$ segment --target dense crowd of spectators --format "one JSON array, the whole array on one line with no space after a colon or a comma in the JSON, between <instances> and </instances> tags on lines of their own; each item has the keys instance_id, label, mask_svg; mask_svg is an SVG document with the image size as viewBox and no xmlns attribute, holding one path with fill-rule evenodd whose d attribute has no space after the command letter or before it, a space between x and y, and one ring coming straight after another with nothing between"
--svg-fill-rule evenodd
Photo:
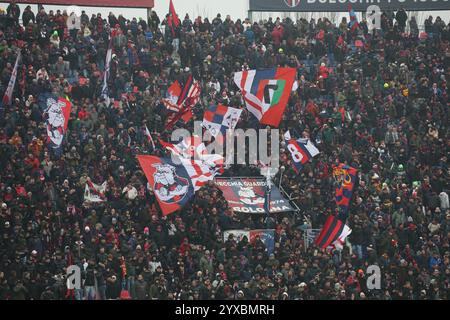
<instances>
[{"instance_id":1,"label":"dense crowd of spectators","mask_svg":"<svg viewBox=\"0 0 450 320\"><path fill-rule=\"evenodd\" d=\"M450 53L450 26L438 18L427 18L422 33L413 17L410 21L403 10L382 15L381 30L369 31L364 20L353 32L345 19L336 24L326 18L294 21L280 18L252 22L218 15L213 19L185 17L174 31L154 13L147 19L127 19L121 16L82 15L79 28L64 11L21 11L14 2L0 13L0 94L5 93L19 49L22 53L12 104L0 108L0 299L289 299L449 299L449 247L450 215L448 193L448 108ZM170 140L163 126L167 113L161 101L173 80L183 83L190 73L202 84L202 99L195 109L195 119L201 120L205 108L214 102L245 109L239 90L233 83L234 71L289 66L298 69L298 88L291 96L280 130L290 129L294 137L309 137L322 152L298 174L293 171L288 152L281 156L286 170L274 178L300 210L295 213L268 216L233 213L214 184L205 185L180 212L163 217L136 159L136 154L165 154L159 144L154 151L144 135L145 124L155 136ZM335 210L331 164L342 161L358 169L358 178L347 223L353 230L343 251L326 252L305 243L305 229L321 228L327 215ZM46 148L46 130L38 95L48 91L71 99L73 106L61 151ZM276 229L275 250L269 256L263 242L223 240L223 230L270 228ZM106 202L95 204L84 202L83 192L87 179L99 184L107 180ZM108 105L101 95L106 53L111 33L113 52L108 86L114 102ZM65 282L66 267L73 264L82 267L82 289L67 290ZM367 289L367 266L375 264L381 267L381 289ZM259 173L255 166L231 166L224 175L253 176ZM255 117L244 110L238 128L260 127Z\"/></svg>"}]
</instances>

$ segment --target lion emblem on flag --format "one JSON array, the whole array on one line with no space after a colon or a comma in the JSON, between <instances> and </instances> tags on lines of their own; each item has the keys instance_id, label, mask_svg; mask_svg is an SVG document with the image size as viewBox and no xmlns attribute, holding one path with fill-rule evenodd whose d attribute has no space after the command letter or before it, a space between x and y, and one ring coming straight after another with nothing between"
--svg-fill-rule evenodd
<instances>
[{"instance_id":1,"label":"lion emblem on flag","mask_svg":"<svg viewBox=\"0 0 450 320\"><path fill-rule=\"evenodd\" d=\"M181 177L176 174L176 170L174 166L167 164L154 164L153 166L157 170L153 173L154 185L153 190L160 201L167 203L176 203L182 200L188 192L189 187L189 183L188 179Z\"/></svg>"},{"instance_id":2,"label":"lion emblem on flag","mask_svg":"<svg viewBox=\"0 0 450 320\"><path fill-rule=\"evenodd\" d=\"M254 191L253 188L249 187L240 186L240 189L238 193L240 197L241 202L246 203L244 204L252 205L263 204L264 202L264 198L257 196Z\"/></svg>"},{"instance_id":3,"label":"lion emblem on flag","mask_svg":"<svg viewBox=\"0 0 450 320\"><path fill-rule=\"evenodd\" d=\"M64 133L65 118L62 109L65 105L65 103L56 100L50 97L47 101L47 107L46 112L48 117L47 122L47 128L48 136L56 145L60 145L62 141Z\"/></svg>"}]
</instances>

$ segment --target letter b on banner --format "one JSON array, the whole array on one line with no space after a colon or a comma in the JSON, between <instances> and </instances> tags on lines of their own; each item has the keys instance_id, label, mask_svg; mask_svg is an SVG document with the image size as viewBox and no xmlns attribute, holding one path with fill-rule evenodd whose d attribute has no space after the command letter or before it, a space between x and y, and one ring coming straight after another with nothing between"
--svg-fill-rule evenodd
<instances>
[{"instance_id":1,"label":"letter b on banner","mask_svg":"<svg viewBox=\"0 0 450 320\"><path fill-rule=\"evenodd\" d=\"M375 5L371 5L367 8L366 13L366 18L368 30L371 31L375 29L381 29L381 10L379 6Z\"/></svg>"},{"instance_id":2,"label":"letter b on banner","mask_svg":"<svg viewBox=\"0 0 450 320\"><path fill-rule=\"evenodd\" d=\"M68 267L66 272L67 278L66 284L68 289L72 290L73 289L81 289L81 270L79 266L75 265L72 265Z\"/></svg>"},{"instance_id":3,"label":"letter b on banner","mask_svg":"<svg viewBox=\"0 0 450 320\"><path fill-rule=\"evenodd\" d=\"M370 265L367 269L367 274L371 274L370 275L367 279L366 284L368 289L370 290L377 289L381 289L381 271L379 266L375 265Z\"/></svg>"}]
</instances>

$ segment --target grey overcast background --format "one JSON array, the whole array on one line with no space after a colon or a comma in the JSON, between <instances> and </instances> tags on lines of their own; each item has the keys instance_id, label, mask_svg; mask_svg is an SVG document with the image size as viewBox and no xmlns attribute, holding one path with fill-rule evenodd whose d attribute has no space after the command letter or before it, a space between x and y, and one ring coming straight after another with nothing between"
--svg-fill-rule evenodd
<instances>
[{"instance_id":1,"label":"grey overcast background","mask_svg":"<svg viewBox=\"0 0 450 320\"><path fill-rule=\"evenodd\" d=\"M248 5L248 0L173 0L175 8L182 20L187 12L191 18L199 16L211 18L215 17L218 12L224 17L228 14L234 19L247 17ZM326 16L332 20L339 20L344 16L348 16L348 12L336 13L322 13L254 13L254 19L257 20L271 16L275 18L278 17L284 17L288 15L292 18L300 17L304 17L309 20L312 17L316 18ZM127 18L138 17L146 18L146 9L118 8L107 8L85 7L83 9L89 15L100 12L103 16L107 16L110 11L117 15L121 14ZM439 16L447 23L450 21L450 7L449 10L443 11L408 12L408 15L414 14L421 25L424 19L430 15L434 17ZM155 0L155 10L161 18L168 12L169 2L170 0ZM66 9L61 6L44 6L49 10ZM18 1L22 10L27 4L22 4ZM0 3L1 7L6 8L7 3ZM32 5L33 11L36 11L37 6Z\"/></svg>"}]
</instances>

